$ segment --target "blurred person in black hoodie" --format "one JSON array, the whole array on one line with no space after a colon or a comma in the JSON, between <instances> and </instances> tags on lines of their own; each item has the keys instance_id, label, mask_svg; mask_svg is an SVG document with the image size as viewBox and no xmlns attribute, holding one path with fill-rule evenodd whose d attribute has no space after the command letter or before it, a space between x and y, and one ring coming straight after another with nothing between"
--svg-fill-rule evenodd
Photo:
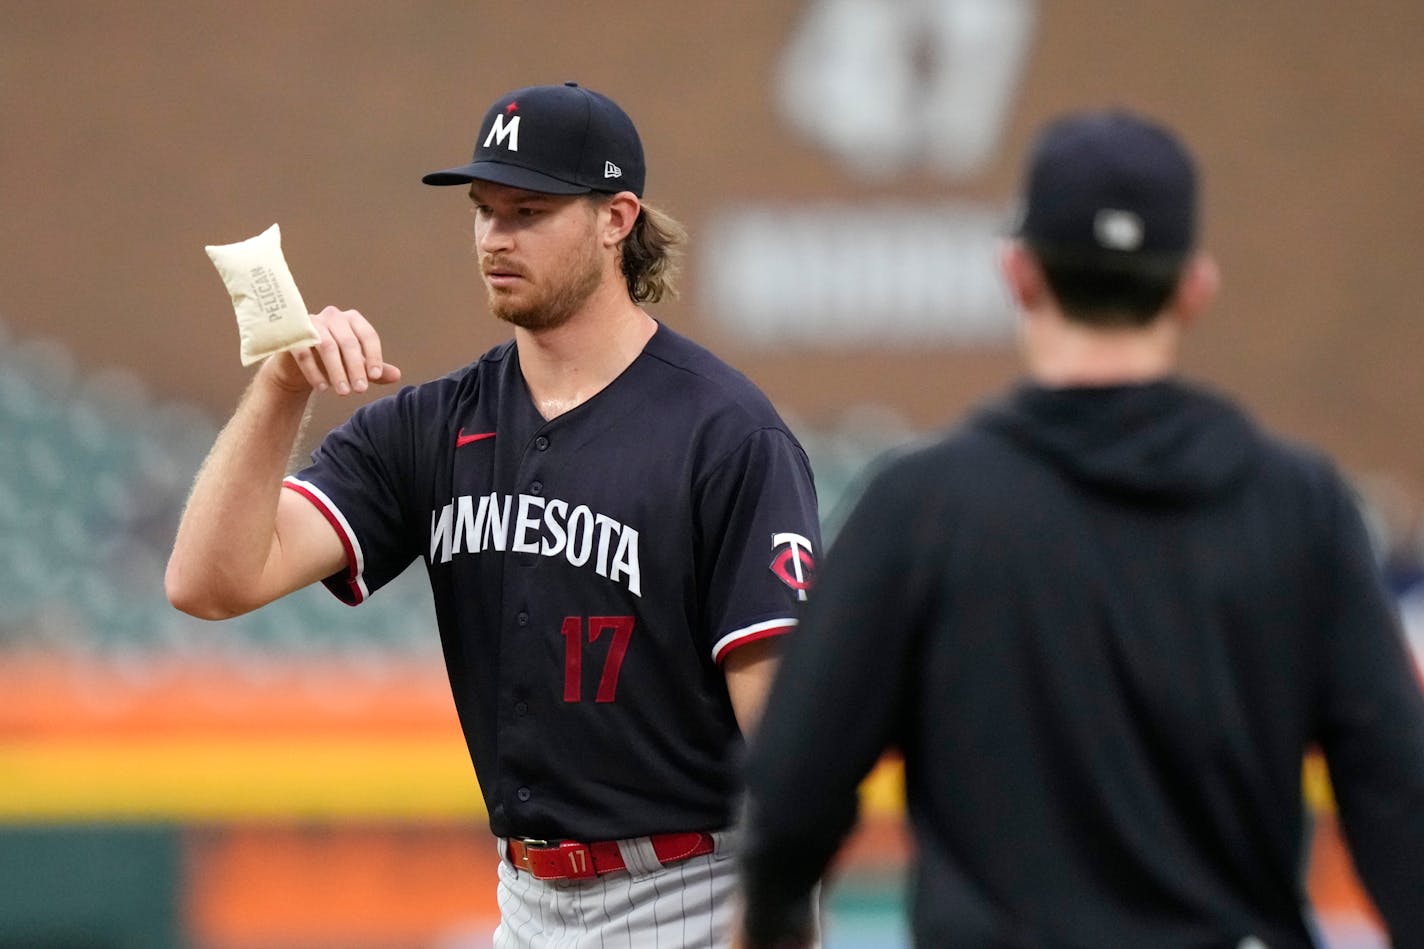
<instances>
[{"instance_id":1,"label":"blurred person in black hoodie","mask_svg":"<svg viewBox=\"0 0 1424 949\"><path fill-rule=\"evenodd\" d=\"M1325 455L1267 434L1230 401L1177 376L1181 333L1216 294L1216 264L1196 246L1197 178L1191 156L1173 133L1150 120L1118 110L1064 116L1043 129L1029 158L1021 223L1001 254L1003 274L1020 311L1027 380L942 439L900 452L873 476L835 540L748 757L744 947L804 947L816 931L807 898L855 821L857 786L888 748L902 754L915 855L911 909L918 947L1209 947L1291 949L1316 945L1300 871L1306 848L1301 762L1312 745L1323 750L1354 862L1398 949L1424 947L1424 699L1351 491Z\"/></svg>"}]
</instances>

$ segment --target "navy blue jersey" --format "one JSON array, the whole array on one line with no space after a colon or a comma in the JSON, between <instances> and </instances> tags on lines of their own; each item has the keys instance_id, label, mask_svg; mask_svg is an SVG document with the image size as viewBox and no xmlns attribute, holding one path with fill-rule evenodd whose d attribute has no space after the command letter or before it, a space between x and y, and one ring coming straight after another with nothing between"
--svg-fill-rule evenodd
<instances>
[{"instance_id":1,"label":"navy blue jersey","mask_svg":"<svg viewBox=\"0 0 1424 949\"><path fill-rule=\"evenodd\" d=\"M463 370L366 405L324 439L307 468L285 481L324 511L347 547L349 569L324 582L342 600L356 605L419 558L426 562L455 703L496 835L595 840L724 827L731 823L736 781L733 753L740 736L719 662L737 646L791 630L806 592L819 539L817 505L807 456L763 394L745 377L688 339L661 325L638 358L597 396L551 421L540 416L527 390L514 343L506 342Z\"/></svg>"}]
</instances>

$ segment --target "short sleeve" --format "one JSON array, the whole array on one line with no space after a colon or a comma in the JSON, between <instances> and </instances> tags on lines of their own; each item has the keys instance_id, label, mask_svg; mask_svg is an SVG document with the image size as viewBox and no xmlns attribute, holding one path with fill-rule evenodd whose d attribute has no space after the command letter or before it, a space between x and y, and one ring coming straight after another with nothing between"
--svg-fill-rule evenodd
<instances>
[{"instance_id":1,"label":"short sleeve","mask_svg":"<svg viewBox=\"0 0 1424 949\"><path fill-rule=\"evenodd\" d=\"M419 482L412 470L411 460L421 455L416 429L408 422L413 410L414 390L408 390L363 406L346 422L329 433L313 453L311 464L286 478L283 486L304 496L328 519L347 551L348 569L323 580L324 585L342 601L354 606L400 574L420 554L418 533L411 530L411 511L420 509L412 491Z\"/></svg>"},{"instance_id":2,"label":"short sleeve","mask_svg":"<svg viewBox=\"0 0 1424 949\"><path fill-rule=\"evenodd\" d=\"M704 578L707 649L718 664L733 650L745 644L792 631L811 587L820 538L818 511L812 472L803 448L784 430L764 427L751 433L730 454L716 462L696 493L696 516L699 569Z\"/></svg>"}]
</instances>

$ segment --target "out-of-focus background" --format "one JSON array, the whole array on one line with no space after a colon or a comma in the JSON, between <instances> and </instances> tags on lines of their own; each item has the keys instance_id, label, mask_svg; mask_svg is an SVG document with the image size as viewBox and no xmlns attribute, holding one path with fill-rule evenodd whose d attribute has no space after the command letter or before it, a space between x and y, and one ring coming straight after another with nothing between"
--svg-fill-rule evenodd
<instances>
[{"instance_id":1,"label":"out-of-focus background","mask_svg":"<svg viewBox=\"0 0 1424 949\"><path fill-rule=\"evenodd\" d=\"M1266 423L1327 448L1358 487L1416 646L1424 639L1424 437L1422 202L1417 182L1424 160L1423 6L1415 0L1195 0L1077 0L727 0L717 4L263 0L241 3L0 0L0 948L9 949L465 949L489 945L495 856L444 680L428 597L417 569L354 611L314 589L227 624L194 622L167 607L160 578L178 513L198 464L247 381L228 297L202 246L244 239L280 222L286 256L308 305L358 307L382 330L388 357L413 381L447 373L507 336L484 310L462 191L422 187L421 173L465 161L485 105L519 85L574 80L615 97L636 119L646 141L649 200L687 223L693 238L680 297L653 312L746 370L794 424L813 457L828 531L853 479L883 449L947 424L1015 377L1014 325L991 263L1029 139L1040 122L1065 109L1118 104L1150 112L1177 127L1196 148L1205 182L1205 239L1224 265L1224 294L1190 339L1188 371L1251 405ZM900 889L907 853L895 764L887 760L867 784L865 816L828 892L828 948L904 946ZM1326 775L1313 763L1305 787L1316 823L1306 886L1328 946L1359 949L1383 944L1336 830ZM312 431L325 431L355 405L334 399L319 404Z\"/></svg>"}]
</instances>

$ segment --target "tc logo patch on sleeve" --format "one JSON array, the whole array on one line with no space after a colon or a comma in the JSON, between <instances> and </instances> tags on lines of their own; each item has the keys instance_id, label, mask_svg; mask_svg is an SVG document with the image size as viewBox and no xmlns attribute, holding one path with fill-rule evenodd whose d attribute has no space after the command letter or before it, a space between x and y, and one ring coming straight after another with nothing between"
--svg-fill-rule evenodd
<instances>
[{"instance_id":1,"label":"tc logo patch on sleeve","mask_svg":"<svg viewBox=\"0 0 1424 949\"><path fill-rule=\"evenodd\" d=\"M797 593L797 599L806 601L814 570L814 561L811 541L800 534L786 532L773 534L774 556L769 566L774 575Z\"/></svg>"}]
</instances>

